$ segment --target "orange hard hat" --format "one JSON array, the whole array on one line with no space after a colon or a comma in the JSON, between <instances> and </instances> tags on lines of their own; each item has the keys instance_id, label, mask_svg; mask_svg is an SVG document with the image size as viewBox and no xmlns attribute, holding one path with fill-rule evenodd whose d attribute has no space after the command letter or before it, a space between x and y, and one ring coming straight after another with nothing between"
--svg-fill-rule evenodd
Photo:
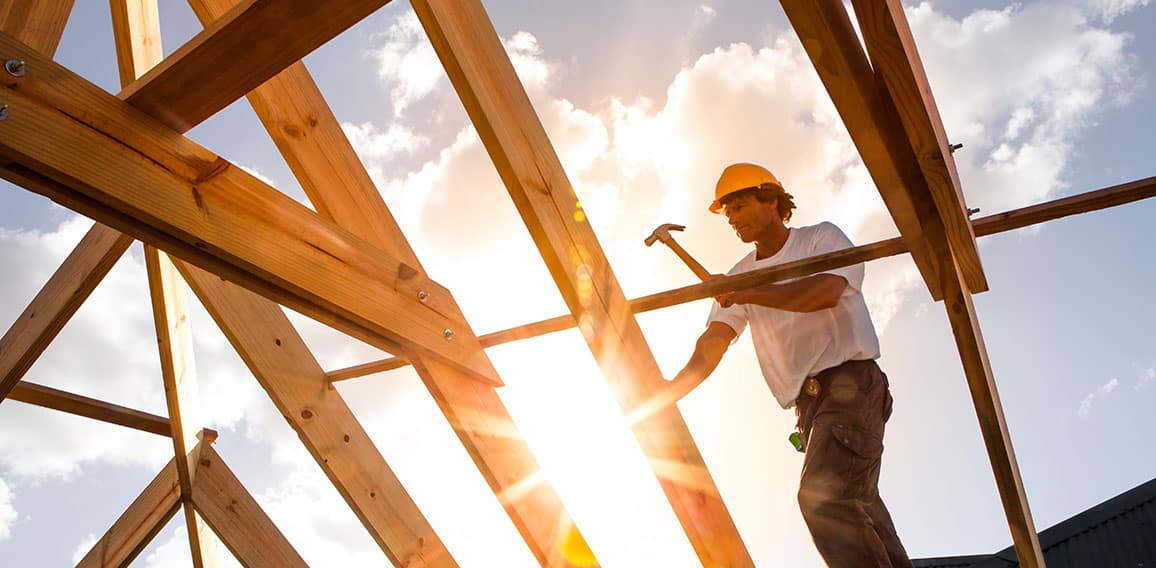
<instances>
[{"instance_id":1,"label":"orange hard hat","mask_svg":"<svg viewBox=\"0 0 1156 568\"><path fill-rule=\"evenodd\" d=\"M720 200L726 196L747 189L758 188L766 184L772 185L781 191L783 187L777 178L767 169L757 165L748 163L736 163L725 168L716 183L715 198L708 209L714 213L720 213L722 209Z\"/></svg>"}]
</instances>

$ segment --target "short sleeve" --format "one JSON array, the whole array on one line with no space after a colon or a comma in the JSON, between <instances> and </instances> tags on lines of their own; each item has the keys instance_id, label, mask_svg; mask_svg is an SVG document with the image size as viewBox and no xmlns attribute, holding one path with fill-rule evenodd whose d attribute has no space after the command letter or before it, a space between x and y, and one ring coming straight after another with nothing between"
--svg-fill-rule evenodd
<instances>
[{"instance_id":1,"label":"short sleeve","mask_svg":"<svg viewBox=\"0 0 1156 568\"><path fill-rule=\"evenodd\" d=\"M714 301L707 321L707 325L714 322L718 322L726 324L734 330L736 340L743 332L747 325L748 319L745 306L739 305L733 305L724 309L717 301Z\"/></svg>"},{"instance_id":2,"label":"short sleeve","mask_svg":"<svg viewBox=\"0 0 1156 568\"><path fill-rule=\"evenodd\" d=\"M816 256L850 248L854 246L850 239L835 225L829 222L824 222L817 225L816 237L812 243L811 255ZM821 272L825 274L834 274L842 277L847 281L848 285L844 291L844 295L851 293L862 293L862 286L866 269L863 263L853 265Z\"/></svg>"}]
</instances>

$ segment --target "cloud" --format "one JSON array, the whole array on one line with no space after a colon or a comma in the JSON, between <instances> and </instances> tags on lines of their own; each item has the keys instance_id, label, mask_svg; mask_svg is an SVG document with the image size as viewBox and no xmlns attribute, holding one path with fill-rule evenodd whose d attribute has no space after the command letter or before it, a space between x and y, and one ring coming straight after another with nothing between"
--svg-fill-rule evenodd
<instances>
[{"instance_id":1,"label":"cloud","mask_svg":"<svg viewBox=\"0 0 1156 568\"><path fill-rule=\"evenodd\" d=\"M394 110L394 115L400 117L411 104L432 92L439 84L444 76L440 63L414 12L410 10L394 20L384 34L385 42L375 53L378 63L378 74L385 80L396 83L390 94Z\"/></svg>"},{"instance_id":2,"label":"cloud","mask_svg":"<svg viewBox=\"0 0 1156 568\"><path fill-rule=\"evenodd\" d=\"M1088 394L1081 400L1080 405L1076 414L1082 418L1087 418L1090 414L1092 405L1095 400L1102 398L1116 389L1119 385L1119 379L1113 378L1096 389L1096 390Z\"/></svg>"},{"instance_id":3,"label":"cloud","mask_svg":"<svg viewBox=\"0 0 1156 568\"><path fill-rule=\"evenodd\" d=\"M27 380L163 416L167 415L147 282L141 251L133 247L114 267L28 373ZM79 473L86 462L139 465L153 471L172 458L172 443L165 438L15 402L0 405L0 466L15 475L35 480L47 477L70 478ZM12 322L92 224L88 220L74 215L50 232L0 230L0 265L22 267L0 283L0 321ZM191 308L196 366L202 400L214 402L201 404L201 413L206 425L220 429L235 426L258 393L257 386L248 373L195 299Z\"/></svg>"},{"instance_id":4,"label":"cloud","mask_svg":"<svg viewBox=\"0 0 1156 568\"><path fill-rule=\"evenodd\" d=\"M1150 0L1088 0L1087 5L1093 15L1106 23L1110 23L1118 17L1123 15L1137 8L1149 5Z\"/></svg>"},{"instance_id":5,"label":"cloud","mask_svg":"<svg viewBox=\"0 0 1156 568\"><path fill-rule=\"evenodd\" d=\"M1134 390L1138 391L1145 388L1154 381L1156 381L1156 368L1147 368L1141 372L1137 381L1134 387Z\"/></svg>"},{"instance_id":6,"label":"cloud","mask_svg":"<svg viewBox=\"0 0 1156 568\"><path fill-rule=\"evenodd\" d=\"M91 550L98 540L98 538L94 533L89 533L79 542L73 550L71 558L72 565L78 564Z\"/></svg>"},{"instance_id":7,"label":"cloud","mask_svg":"<svg viewBox=\"0 0 1156 568\"><path fill-rule=\"evenodd\" d=\"M18 520L19 516L13 505L13 501L14 495L6 481L0 477L0 542L11 538L11 529L14 524Z\"/></svg>"}]
</instances>

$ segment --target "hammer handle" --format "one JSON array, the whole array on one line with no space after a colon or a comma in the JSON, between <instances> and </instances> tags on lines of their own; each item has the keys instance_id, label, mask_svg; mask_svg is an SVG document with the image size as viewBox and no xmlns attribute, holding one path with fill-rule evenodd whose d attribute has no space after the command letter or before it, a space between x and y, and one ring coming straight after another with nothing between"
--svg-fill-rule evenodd
<instances>
[{"instance_id":1,"label":"hammer handle","mask_svg":"<svg viewBox=\"0 0 1156 568\"><path fill-rule=\"evenodd\" d=\"M707 270L688 253L676 242L671 238L665 242L675 253L701 280L705 281L712 275Z\"/></svg>"}]
</instances>

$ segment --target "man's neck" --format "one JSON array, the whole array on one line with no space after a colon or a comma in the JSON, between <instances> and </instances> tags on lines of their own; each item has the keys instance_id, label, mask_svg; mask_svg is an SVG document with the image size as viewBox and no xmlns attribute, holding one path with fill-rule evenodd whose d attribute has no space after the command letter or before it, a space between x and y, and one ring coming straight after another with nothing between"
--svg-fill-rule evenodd
<instances>
[{"instance_id":1,"label":"man's neck","mask_svg":"<svg viewBox=\"0 0 1156 568\"><path fill-rule=\"evenodd\" d=\"M759 260L771 257L780 251L786 242L790 233L790 229L784 225L774 225L768 229L767 234L756 240L756 259Z\"/></svg>"}]
</instances>

